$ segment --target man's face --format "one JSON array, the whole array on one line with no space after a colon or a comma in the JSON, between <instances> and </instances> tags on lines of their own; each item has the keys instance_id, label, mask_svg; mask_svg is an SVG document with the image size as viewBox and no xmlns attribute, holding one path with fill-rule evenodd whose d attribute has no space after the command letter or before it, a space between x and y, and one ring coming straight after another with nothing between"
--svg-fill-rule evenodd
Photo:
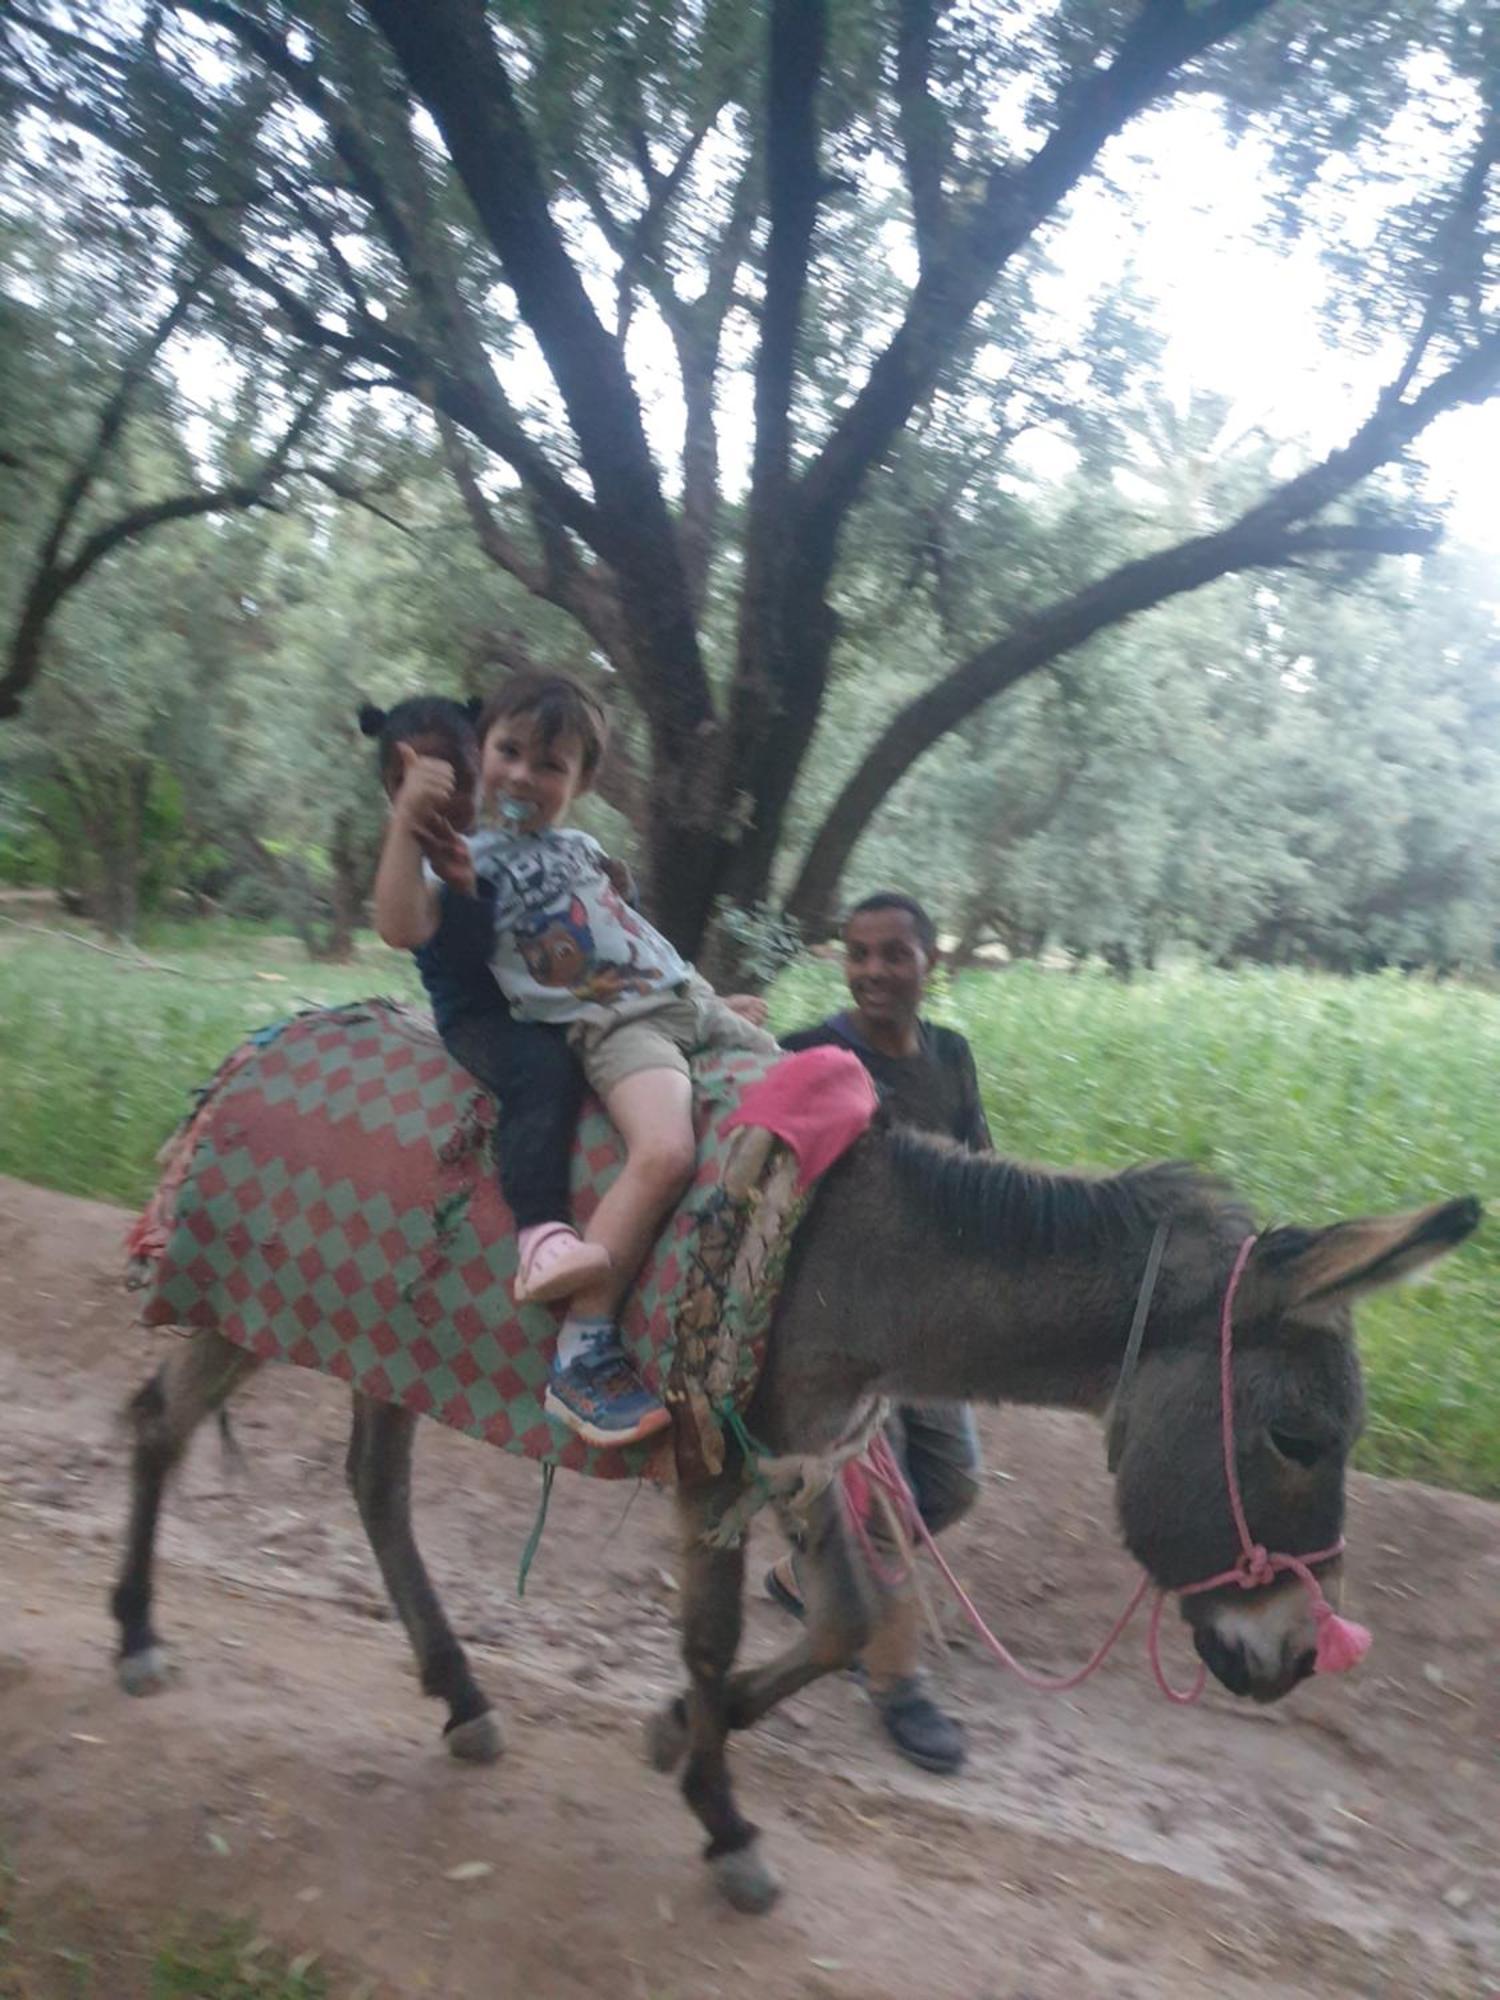
<instances>
[{"instance_id":1,"label":"man's face","mask_svg":"<svg viewBox=\"0 0 1500 2000\"><path fill-rule=\"evenodd\" d=\"M932 962L919 940L912 916L906 910L890 909L859 913L849 919L844 931L845 977L855 1005L868 1020L886 1023L907 1023L918 1013Z\"/></svg>"}]
</instances>

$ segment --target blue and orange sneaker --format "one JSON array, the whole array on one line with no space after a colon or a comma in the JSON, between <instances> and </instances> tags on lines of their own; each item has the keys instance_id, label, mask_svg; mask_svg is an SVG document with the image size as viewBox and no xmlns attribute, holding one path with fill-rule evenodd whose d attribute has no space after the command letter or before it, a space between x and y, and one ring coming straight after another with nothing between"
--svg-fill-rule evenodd
<instances>
[{"instance_id":1,"label":"blue and orange sneaker","mask_svg":"<svg viewBox=\"0 0 1500 2000\"><path fill-rule=\"evenodd\" d=\"M670 1411L645 1386L623 1348L615 1329L605 1337L593 1340L566 1366L555 1364L544 1395L544 1410L591 1444L612 1448L637 1443L665 1429L670 1423Z\"/></svg>"}]
</instances>

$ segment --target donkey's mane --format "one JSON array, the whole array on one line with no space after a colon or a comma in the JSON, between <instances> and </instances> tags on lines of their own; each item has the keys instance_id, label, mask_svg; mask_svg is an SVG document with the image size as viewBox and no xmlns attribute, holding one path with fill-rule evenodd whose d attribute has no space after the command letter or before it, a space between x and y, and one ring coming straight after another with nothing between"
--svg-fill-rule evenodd
<instances>
[{"instance_id":1,"label":"donkey's mane","mask_svg":"<svg viewBox=\"0 0 1500 2000\"><path fill-rule=\"evenodd\" d=\"M1159 1223L1208 1225L1245 1235L1252 1227L1250 1212L1224 1181L1187 1162L1170 1161L1132 1167L1110 1175L1055 1172L992 1155L972 1152L952 1141L897 1127L886 1134L886 1149L901 1187L945 1233L971 1251L992 1250L1008 1256L1045 1255L1118 1246L1150 1234Z\"/></svg>"}]
</instances>

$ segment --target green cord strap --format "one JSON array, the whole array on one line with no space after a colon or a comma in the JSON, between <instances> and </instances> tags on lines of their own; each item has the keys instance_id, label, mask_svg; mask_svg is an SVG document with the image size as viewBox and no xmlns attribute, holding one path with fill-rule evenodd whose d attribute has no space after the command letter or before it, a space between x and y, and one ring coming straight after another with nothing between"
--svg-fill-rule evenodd
<instances>
[{"instance_id":1,"label":"green cord strap","mask_svg":"<svg viewBox=\"0 0 1500 2000\"><path fill-rule=\"evenodd\" d=\"M539 1507L533 1527L520 1559L517 1592L519 1598L524 1596L529 1573L539 1548L545 1526L556 1469L556 1462L547 1461L542 1464L542 1492Z\"/></svg>"},{"instance_id":2,"label":"green cord strap","mask_svg":"<svg viewBox=\"0 0 1500 2000\"><path fill-rule=\"evenodd\" d=\"M740 1447L757 1480L764 1485L763 1477L759 1471L759 1460L773 1455L749 1431L732 1398L726 1397L719 1407L718 1413Z\"/></svg>"}]
</instances>

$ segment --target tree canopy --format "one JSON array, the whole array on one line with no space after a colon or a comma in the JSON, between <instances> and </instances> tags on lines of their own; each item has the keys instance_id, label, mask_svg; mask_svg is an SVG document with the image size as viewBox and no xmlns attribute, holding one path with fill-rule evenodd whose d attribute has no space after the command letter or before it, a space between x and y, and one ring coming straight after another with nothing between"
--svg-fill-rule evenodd
<instances>
[{"instance_id":1,"label":"tree canopy","mask_svg":"<svg viewBox=\"0 0 1500 2000\"><path fill-rule=\"evenodd\" d=\"M722 903L821 925L871 818L923 757L1019 683L1076 655L1080 673L1036 685L1012 735L1041 731L1047 753L1004 772L990 816L1008 853L1080 818L1104 720L1134 713L1149 620L1098 670L1099 636L1237 574L1276 578L1309 607L1378 558L1431 550L1439 528L1410 464L1411 447L1440 414L1493 395L1500 377L1493 173L1500 150L1500 26L1458 0L998 0L981 8L928 0L764 0L762 5L601 0L242 0L19 0L0 19L0 87L20 122L14 171L67 226L101 293L96 396L46 489L49 521L19 594L0 714L35 696L57 607L124 545L299 498L315 543L332 499L378 506L393 456L423 461L428 520L458 508L484 561L557 622L498 621L510 652L534 634L554 658L570 647L613 696L627 752L616 791L643 839L655 914L691 950ZM1167 436L1153 505L1128 504L1118 474L1144 464L1161 330L1128 284L1070 319L1044 297L1049 253L1087 187L1130 227L1129 137L1187 94L1206 101L1268 179L1277 228L1326 252L1330 334L1387 358L1385 383L1343 444L1291 467L1271 448L1214 456L1209 440ZM207 445L159 429L170 358L207 342L234 386ZM1040 427L1069 439L1078 467L1063 505L1035 506L1023 448ZM897 623L913 663L862 703L877 634ZM1132 852L1132 895L1178 896L1192 869ZM122 432L157 421L160 454L148 483L120 476ZM1338 775L1319 772L1302 803L1312 822L1340 796ZM1189 647L1168 699L1198 711Z\"/></svg>"}]
</instances>

